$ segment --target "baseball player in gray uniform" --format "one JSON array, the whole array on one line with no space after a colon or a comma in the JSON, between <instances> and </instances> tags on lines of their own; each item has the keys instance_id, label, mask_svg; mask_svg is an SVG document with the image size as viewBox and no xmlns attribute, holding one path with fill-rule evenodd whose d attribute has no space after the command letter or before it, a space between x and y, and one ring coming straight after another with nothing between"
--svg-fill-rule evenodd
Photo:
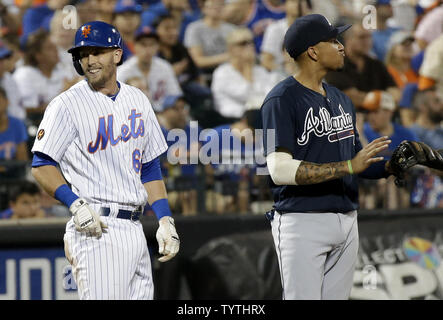
<instances>
[{"instance_id":1,"label":"baseball player in gray uniform","mask_svg":"<svg viewBox=\"0 0 443 320\"><path fill-rule=\"evenodd\" d=\"M162 178L158 157L167 150L167 145L148 98L137 88L116 81L116 70L122 59L122 39L119 33L112 25L99 21L92 21L81 26L76 33L74 47L67 51L72 54L75 70L86 78L52 100L45 111L32 151L34 155L31 172L45 191L66 205L72 213L72 219L67 223L64 238L66 256L72 267L73 274L77 284L80 299L153 299L153 288L151 262L146 240L139 217L146 202L150 204L159 220L159 227L156 234L159 246L160 261L164 262L174 257L179 249L179 240L168 204L166 190Z\"/></svg>"},{"instance_id":2,"label":"baseball player in gray uniform","mask_svg":"<svg viewBox=\"0 0 443 320\"><path fill-rule=\"evenodd\" d=\"M333 27L323 15L313 14L296 19L286 33L284 43L289 54L298 64L301 71L277 84L267 96L262 106L262 117L264 133L264 145L267 164L273 183L274 209L267 213L271 226L279 263L284 299L347 299L350 294L358 248L357 210L358 206L358 191L357 176L374 179L386 177L391 173L390 163L375 155L388 147L390 140L384 136L362 147L355 124L355 109L351 101L343 92L321 81L329 70L340 70L344 64L344 47L336 38L351 26ZM275 133L275 139L269 139L273 144L267 143L270 133Z\"/></svg>"}]
</instances>

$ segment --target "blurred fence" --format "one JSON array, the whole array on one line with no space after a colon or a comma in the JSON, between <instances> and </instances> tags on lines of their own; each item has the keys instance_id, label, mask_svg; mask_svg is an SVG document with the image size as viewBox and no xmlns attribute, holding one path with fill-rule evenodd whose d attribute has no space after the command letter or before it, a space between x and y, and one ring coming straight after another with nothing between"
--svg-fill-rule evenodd
<instances>
[{"instance_id":1,"label":"blurred fence","mask_svg":"<svg viewBox=\"0 0 443 320\"><path fill-rule=\"evenodd\" d=\"M177 257L163 265L157 261L157 244L155 238L157 223L153 217L144 217L142 221L152 256L156 299L280 299L281 295L279 272L268 221L261 215L228 215L217 217L176 217L176 226L181 238L181 250ZM443 252L443 211L417 209L401 211L363 211L359 213L360 248L351 299L443 299L443 267L440 256ZM53 219L40 220L2 221L0 225L0 299L77 299L76 288L67 262L64 257L62 241L66 219Z\"/></svg>"}]
</instances>

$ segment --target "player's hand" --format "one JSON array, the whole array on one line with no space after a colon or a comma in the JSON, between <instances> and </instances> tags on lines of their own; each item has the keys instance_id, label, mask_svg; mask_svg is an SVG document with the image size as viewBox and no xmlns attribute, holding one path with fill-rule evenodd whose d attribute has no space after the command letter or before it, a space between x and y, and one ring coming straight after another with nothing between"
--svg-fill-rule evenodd
<instances>
[{"instance_id":1,"label":"player's hand","mask_svg":"<svg viewBox=\"0 0 443 320\"><path fill-rule=\"evenodd\" d=\"M357 153L357 154L351 161L352 168L354 173L356 174L360 173L369 167L373 163L381 161L385 158L381 157L374 157L381 151L386 149L391 142L387 136L385 136L374 140Z\"/></svg>"},{"instance_id":2,"label":"player's hand","mask_svg":"<svg viewBox=\"0 0 443 320\"><path fill-rule=\"evenodd\" d=\"M101 221L98 214L92 209L89 206L85 199L79 198L73 202L69 209L74 217L74 221L75 225L77 231L86 233L90 235L95 236L99 239L102 235L102 232L106 232L107 225Z\"/></svg>"},{"instance_id":3,"label":"player's hand","mask_svg":"<svg viewBox=\"0 0 443 320\"><path fill-rule=\"evenodd\" d=\"M175 228L174 219L169 216L164 216L159 221L159 227L157 231L156 236L158 242L159 248L159 253L163 256L158 259L161 263L167 261L171 259L178 253L180 245L180 241L177 233Z\"/></svg>"}]
</instances>

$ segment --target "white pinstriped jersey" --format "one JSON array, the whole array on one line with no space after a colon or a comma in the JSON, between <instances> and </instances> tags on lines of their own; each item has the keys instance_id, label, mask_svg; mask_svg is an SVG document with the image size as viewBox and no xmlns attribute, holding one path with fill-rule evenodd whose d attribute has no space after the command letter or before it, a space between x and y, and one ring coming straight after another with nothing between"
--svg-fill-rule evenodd
<instances>
[{"instance_id":1,"label":"white pinstriped jersey","mask_svg":"<svg viewBox=\"0 0 443 320\"><path fill-rule=\"evenodd\" d=\"M42 152L59 163L60 168L66 179L72 186L73 192L84 198L95 208L102 205L110 207L115 205L123 209L132 209L147 202L147 195L140 179L141 164L151 161L167 150L167 145L149 100L139 89L122 83L119 93L114 101L109 97L90 88L85 79L53 99L46 110L31 152Z\"/></svg>"}]
</instances>

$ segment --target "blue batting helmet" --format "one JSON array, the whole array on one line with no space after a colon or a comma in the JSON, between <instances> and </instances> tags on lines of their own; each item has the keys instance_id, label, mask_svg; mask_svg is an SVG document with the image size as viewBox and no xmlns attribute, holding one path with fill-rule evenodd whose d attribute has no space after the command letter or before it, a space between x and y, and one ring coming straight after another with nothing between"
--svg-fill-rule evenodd
<instances>
[{"instance_id":1,"label":"blue batting helmet","mask_svg":"<svg viewBox=\"0 0 443 320\"><path fill-rule=\"evenodd\" d=\"M93 21L84 24L76 31L74 46L67 51L72 54L74 66L76 70L80 75L84 75L84 73L79 62L80 57L78 48L87 47L119 48L122 49L122 37L115 27L107 23L100 21ZM118 65L122 64L123 58L122 58Z\"/></svg>"}]
</instances>

